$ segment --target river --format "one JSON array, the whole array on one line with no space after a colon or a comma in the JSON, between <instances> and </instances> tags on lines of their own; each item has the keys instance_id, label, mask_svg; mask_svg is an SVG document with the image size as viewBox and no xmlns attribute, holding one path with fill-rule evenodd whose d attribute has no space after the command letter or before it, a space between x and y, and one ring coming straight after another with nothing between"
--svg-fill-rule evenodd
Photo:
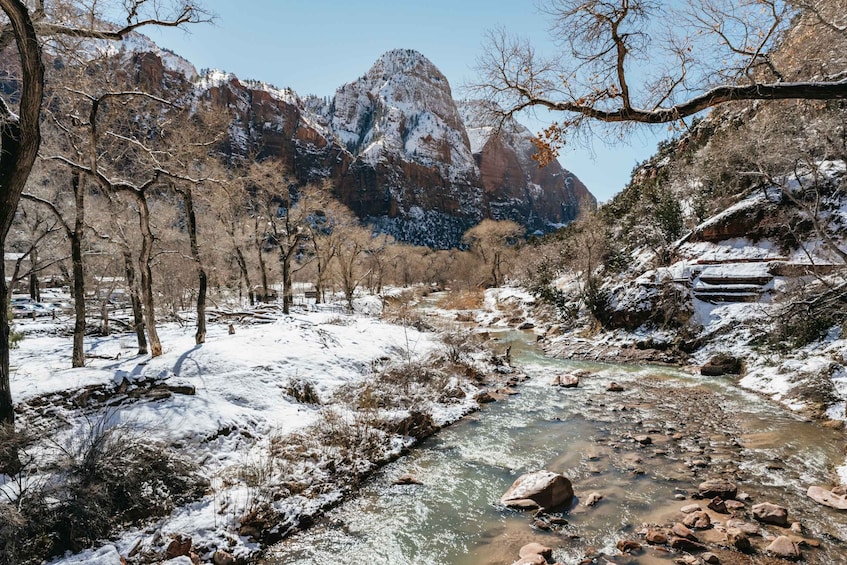
<instances>
[{"instance_id":1,"label":"river","mask_svg":"<svg viewBox=\"0 0 847 565\"><path fill-rule=\"evenodd\" d=\"M507 565L517 560L519 547L534 540L554 548L554 557L564 564L579 563L586 555L609 556L612 563L670 563L675 555L649 548L632 558L621 556L614 546L619 539L638 539L642 524L669 525L681 518L680 506L709 502L689 499L701 481L714 477L730 477L754 502L770 501L789 508L789 520L802 522L805 536L821 541L820 549L803 548L805 562L827 564L847 563L847 515L815 504L803 494L810 484L831 485L844 455L843 435L808 421L767 400L736 387L730 379L694 376L671 368L599 364L559 360L544 356L535 346L532 333L504 332L497 338L512 348L513 363L531 378L518 387L519 394L484 407L480 411L423 442L408 455L380 470L352 499L327 513L315 526L273 547L266 559L267 564L305 565L343 563L377 565ZM574 507L559 516L568 522L551 533L531 527L532 515L505 509L498 502L501 495L520 474L540 468L559 472L572 479L577 497ZM590 371L575 389L554 388L549 382L554 375L577 370ZM403 474L414 474L424 485L392 485ZM705 541L719 542L719 527L700 534ZM592 491L604 497L590 508L583 503ZM611 380L623 385L623 393L605 390ZM776 527L763 528L765 537L783 532ZM646 434L652 443L644 446L633 437ZM726 552L721 561L734 558Z\"/></svg>"}]
</instances>

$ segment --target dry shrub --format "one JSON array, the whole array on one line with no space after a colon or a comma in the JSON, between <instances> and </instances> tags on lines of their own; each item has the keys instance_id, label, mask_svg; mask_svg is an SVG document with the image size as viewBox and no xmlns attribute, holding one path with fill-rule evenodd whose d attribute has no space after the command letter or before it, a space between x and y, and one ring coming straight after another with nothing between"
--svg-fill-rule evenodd
<instances>
[{"instance_id":1,"label":"dry shrub","mask_svg":"<svg viewBox=\"0 0 847 565\"><path fill-rule=\"evenodd\" d=\"M0 546L0 564L38 563L47 558L69 550L77 552L110 535L116 525L141 522L151 517L165 515L175 507L201 497L209 483L198 474L194 465L168 448L123 427L108 425L109 418L104 418L71 438L66 445L58 446L61 460L47 473L41 473L42 480L21 491L13 504L0 504L0 528L4 541ZM31 460L21 471L22 475L38 473Z\"/></svg>"},{"instance_id":2,"label":"dry shrub","mask_svg":"<svg viewBox=\"0 0 847 565\"><path fill-rule=\"evenodd\" d=\"M321 404L320 397L313 383L302 379L291 379L286 385L284 391L298 402L305 404L317 405Z\"/></svg>"}]
</instances>

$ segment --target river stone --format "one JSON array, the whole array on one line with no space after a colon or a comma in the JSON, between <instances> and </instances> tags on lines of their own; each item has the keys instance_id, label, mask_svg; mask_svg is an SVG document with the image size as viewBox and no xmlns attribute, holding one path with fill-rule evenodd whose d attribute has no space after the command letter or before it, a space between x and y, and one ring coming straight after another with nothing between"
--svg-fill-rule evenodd
<instances>
[{"instance_id":1,"label":"river stone","mask_svg":"<svg viewBox=\"0 0 847 565\"><path fill-rule=\"evenodd\" d=\"M728 527L726 533L727 545L745 553L752 551L752 546L746 533L740 529L735 527Z\"/></svg>"},{"instance_id":2,"label":"river stone","mask_svg":"<svg viewBox=\"0 0 847 565\"><path fill-rule=\"evenodd\" d=\"M743 532L748 535L755 536L759 536L759 527L754 524L748 523L741 520L736 520L732 519L727 521L726 526L729 528L735 528Z\"/></svg>"},{"instance_id":3,"label":"river stone","mask_svg":"<svg viewBox=\"0 0 847 565\"><path fill-rule=\"evenodd\" d=\"M691 552L694 551L703 551L707 548L703 544L693 540L681 537L672 537L669 543L670 547L678 550Z\"/></svg>"},{"instance_id":4,"label":"river stone","mask_svg":"<svg viewBox=\"0 0 847 565\"><path fill-rule=\"evenodd\" d=\"M679 510L684 514L690 514L696 512L702 511L702 508L697 504L690 504L685 506L684 506Z\"/></svg>"},{"instance_id":5,"label":"river stone","mask_svg":"<svg viewBox=\"0 0 847 565\"><path fill-rule=\"evenodd\" d=\"M730 511L736 510L740 510L745 508L745 504L743 502L736 500L727 500L729 501L724 501L724 505L727 510Z\"/></svg>"},{"instance_id":6,"label":"river stone","mask_svg":"<svg viewBox=\"0 0 847 565\"><path fill-rule=\"evenodd\" d=\"M606 390L610 392L622 392L624 391L624 387L618 383L616 382L611 382L607 385Z\"/></svg>"},{"instance_id":7,"label":"river stone","mask_svg":"<svg viewBox=\"0 0 847 565\"><path fill-rule=\"evenodd\" d=\"M714 497L709 503L707 507L717 513L723 514L727 514L729 513L727 505L725 501L719 497Z\"/></svg>"},{"instance_id":8,"label":"river stone","mask_svg":"<svg viewBox=\"0 0 847 565\"><path fill-rule=\"evenodd\" d=\"M630 554L639 552L642 548L641 544L635 541L631 540L621 539L616 544L617 549L622 553L626 554Z\"/></svg>"},{"instance_id":9,"label":"river stone","mask_svg":"<svg viewBox=\"0 0 847 565\"><path fill-rule=\"evenodd\" d=\"M217 550L214 554L212 559L213 565L234 565L236 561L234 557L229 553L225 551L221 550Z\"/></svg>"},{"instance_id":10,"label":"river stone","mask_svg":"<svg viewBox=\"0 0 847 565\"><path fill-rule=\"evenodd\" d=\"M706 512L701 511L699 512L695 512L688 515L684 518L683 523L686 527L696 529L707 529L711 527L711 520L709 516Z\"/></svg>"},{"instance_id":11,"label":"river stone","mask_svg":"<svg viewBox=\"0 0 847 565\"><path fill-rule=\"evenodd\" d=\"M737 487L735 484L725 480L719 479L710 479L700 484L698 489L701 497L710 499L715 497L719 497L724 500L734 499L737 493Z\"/></svg>"},{"instance_id":12,"label":"river stone","mask_svg":"<svg viewBox=\"0 0 847 565\"><path fill-rule=\"evenodd\" d=\"M840 510L847 510L847 496L836 494L822 487L816 486L810 486L807 492L807 496L820 504Z\"/></svg>"},{"instance_id":13,"label":"river stone","mask_svg":"<svg viewBox=\"0 0 847 565\"><path fill-rule=\"evenodd\" d=\"M551 384L557 386L564 388L576 388L579 384L579 377L572 375L556 375Z\"/></svg>"},{"instance_id":14,"label":"river stone","mask_svg":"<svg viewBox=\"0 0 847 565\"><path fill-rule=\"evenodd\" d=\"M416 478L410 474L404 474L397 479L392 483L395 485L423 485L423 483Z\"/></svg>"},{"instance_id":15,"label":"river stone","mask_svg":"<svg viewBox=\"0 0 847 565\"><path fill-rule=\"evenodd\" d=\"M573 488L570 481L562 475L548 471L543 470L523 475L516 480L501 498L501 504L511 508L524 509L533 509L537 508L550 509L570 504L574 496Z\"/></svg>"},{"instance_id":16,"label":"river stone","mask_svg":"<svg viewBox=\"0 0 847 565\"><path fill-rule=\"evenodd\" d=\"M537 555L542 557L546 560L552 559L552 548L548 547L536 542L532 542L522 547L519 552L519 556L522 558L528 558Z\"/></svg>"},{"instance_id":17,"label":"river stone","mask_svg":"<svg viewBox=\"0 0 847 565\"><path fill-rule=\"evenodd\" d=\"M721 562L718 556L713 553L705 553L701 555L701 559L706 563L710 565L719 565Z\"/></svg>"},{"instance_id":18,"label":"river stone","mask_svg":"<svg viewBox=\"0 0 847 565\"><path fill-rule=\"evenodd\" d=\"M740 360L732 356L721 353L714 356L705 364L701 368L701 375L708 376L718 376L730 374L737 375L741 373L742 365Z\"/></svg>"},{"instance_id":19,"label":"river stone","mask_svg":"<svg viewBox=\"0 0 847 565\"><path fill-rule=\"evenodd\" d=\"M697 541L697 538L691 530L687 527L681 523L675 523L672 528L672 532L675 536L689 539L693 541Z\"/></svg>"},{"instance_id":20,"label":"river stone","mask_svg":"<svg viewBox=\"0 0 847 565\"><path fill-rule=\"evenodd\" d=\"M664 545L668 543L668 537L664 533L653 530L649 530L645 536L647 543L654 545Z\"/></svg>"},{"instance_id":21,"label":"river stone","mask_svg":"<svg viewBox=\"0 0 847 565\"><path fill-rule=\"evenodd\" d=\"M652 443L652 439L650 436L646 435L638 435L633 438L636 442L637 442L642 445L651 445Z\"/></svg>"},{"instance_id":22,"label":"river stone","mask_svg":"<svg viewBox=\"0 0 847 565\"><path fill-rule=\"evenodd\" d=\"M786 559L795 560L800 558L801 553L797 545L789 538L785 536L779 536L766 548L766 552L778 557Z\"/></svg>"},{"instance_id":23,"label":"river stone","mask_svg":"<svg viewBox=\"0 0 847 565\"><path fill-rule=\"evenodd\" d=\"M783 527L789 527L788 516L788 512L786 508L771 503L765 502L752 506L753 517L758 521L765 523Z\"/></svg>"},{"instance_id":24,"label":"river stone","mask_svg":"<svg viewBox=\"0 0 847 565\"><path fill-rule=\"evenodd\" d=\"M591 492L588 496L584 502L583 501L584 506L589 507L596 505L599 501L603 499L603 495L597 492Z\"/></svg>"}]
</instances>

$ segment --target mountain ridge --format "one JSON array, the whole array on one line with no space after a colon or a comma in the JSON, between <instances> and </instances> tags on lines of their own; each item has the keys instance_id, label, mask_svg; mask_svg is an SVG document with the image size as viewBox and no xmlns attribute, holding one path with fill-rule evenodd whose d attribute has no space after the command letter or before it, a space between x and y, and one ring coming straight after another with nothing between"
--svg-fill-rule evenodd
<instances>
[{"instance_id":1,"label":"mountain ridge","mask_svg":"<svg viewBox=\"0 0 847 565\"><path fill-rule=\"evenodd\" d=\"M182 75L194 88L194 96L233 114L225 151L241 157L276 158L300 184L330 180L336 196L364 221L402 241L439 248L460 246L462 233L485 218L516 221L532 233L550 232L576 218L583 206L595 207L596 199L579 179L556 162L540 169L530 157L535 150L529 130L515 122L502 132L477 125L471 102L456 102L448 80L423 54L411 49L393 49L381 55L364 75L338 87L333 97L301 96L291 88L278 88L263 81L239 79L235 74L211 69L197 71L189 62L139 35L121 48L128 53L153 53L162 67L154 70L146 60L144 73L157 78L167 72Z\"/></svg>"}]
</instances>

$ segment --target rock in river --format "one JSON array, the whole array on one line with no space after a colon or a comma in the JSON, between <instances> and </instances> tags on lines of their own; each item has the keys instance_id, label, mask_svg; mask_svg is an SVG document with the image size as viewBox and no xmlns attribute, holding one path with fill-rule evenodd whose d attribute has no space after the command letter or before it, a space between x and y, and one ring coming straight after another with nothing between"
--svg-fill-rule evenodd
<instances>
[{"instance_id":1,"label":"rock in river","mask_svg":"<svg viewBox=\"0 0 847 565\"><path fill-rule=\"evenodd\" d=\"M574 375L568 375L559 375L555 376L551 383L553 386L557 386L565 388L576 388L579 384L579 377Z\"/></svg>"},{"instance_id":2,"label":"rock in river","mask_svg":"<svg viewBox=\"0 0 847 565\"><path fill-rule=\"evenodd\" d=\"M789 538L785 536L779 536L766 548L766 552L778 557L785 559L795 560L801 557L800 551L797 545Z\"/></svg>"},{"instance_id":3,"label":"rock in river","mask_svg":"<svg viewBox=\"0 0 847 565\"><path fill-rule=\"evenodd\" d=\"M771 503L765 502L752 506L753 515L757 521L778 526L785 527L789 527L788 516L788 512L786 508Z\"/></svg>"},{"instance_id":4,"label":"rock in river","mask_svg":"<svg viewBox=\"0 0 847 565\"><path fill-rule=\"evenodd\" d=\"M701 368L701 374L705 376L737 375L741 373L742 368L742 364L740 360L732 356L721 353L714 356L705 364Z\"/></svg>"},{"instance_id":5,"label":"rock in river","mask_svg":"<svg viewBox=\"0 0 847 565\"><path fill-rule=\"evenodd\" d=\"M542 470L523 475L517 479L501 498L501 503L508 507L520 509L533 509L537 508L552 509L570 504L574 496L574 492L571 483L566 477L550 471Z\"/></svg>"},{"instance_id":6,"label":"rock in river","mask_svg":"<svg viewBox=\"0 0 847 565\"><path fill-rule=\"evenodd\" d=\"M725 480L719 479L711 479L704 482L699 485L699 494L704 498L711 499L715 497L719 497L724 500L734 499L737 493L737 487L735 484Z\"/></svg>"},{"instance_id":7,"label":"rock in river","mask_svg":"<svg viewBox=\"0 0 847 565\"><path fill-rule=\"evenodd\" d=\"M807 492L807 496L820 504L840 510L847 510L847 496L843 495L839 495L822 487L816 486L810 486Z\"/></svg>"}]
</instances>

